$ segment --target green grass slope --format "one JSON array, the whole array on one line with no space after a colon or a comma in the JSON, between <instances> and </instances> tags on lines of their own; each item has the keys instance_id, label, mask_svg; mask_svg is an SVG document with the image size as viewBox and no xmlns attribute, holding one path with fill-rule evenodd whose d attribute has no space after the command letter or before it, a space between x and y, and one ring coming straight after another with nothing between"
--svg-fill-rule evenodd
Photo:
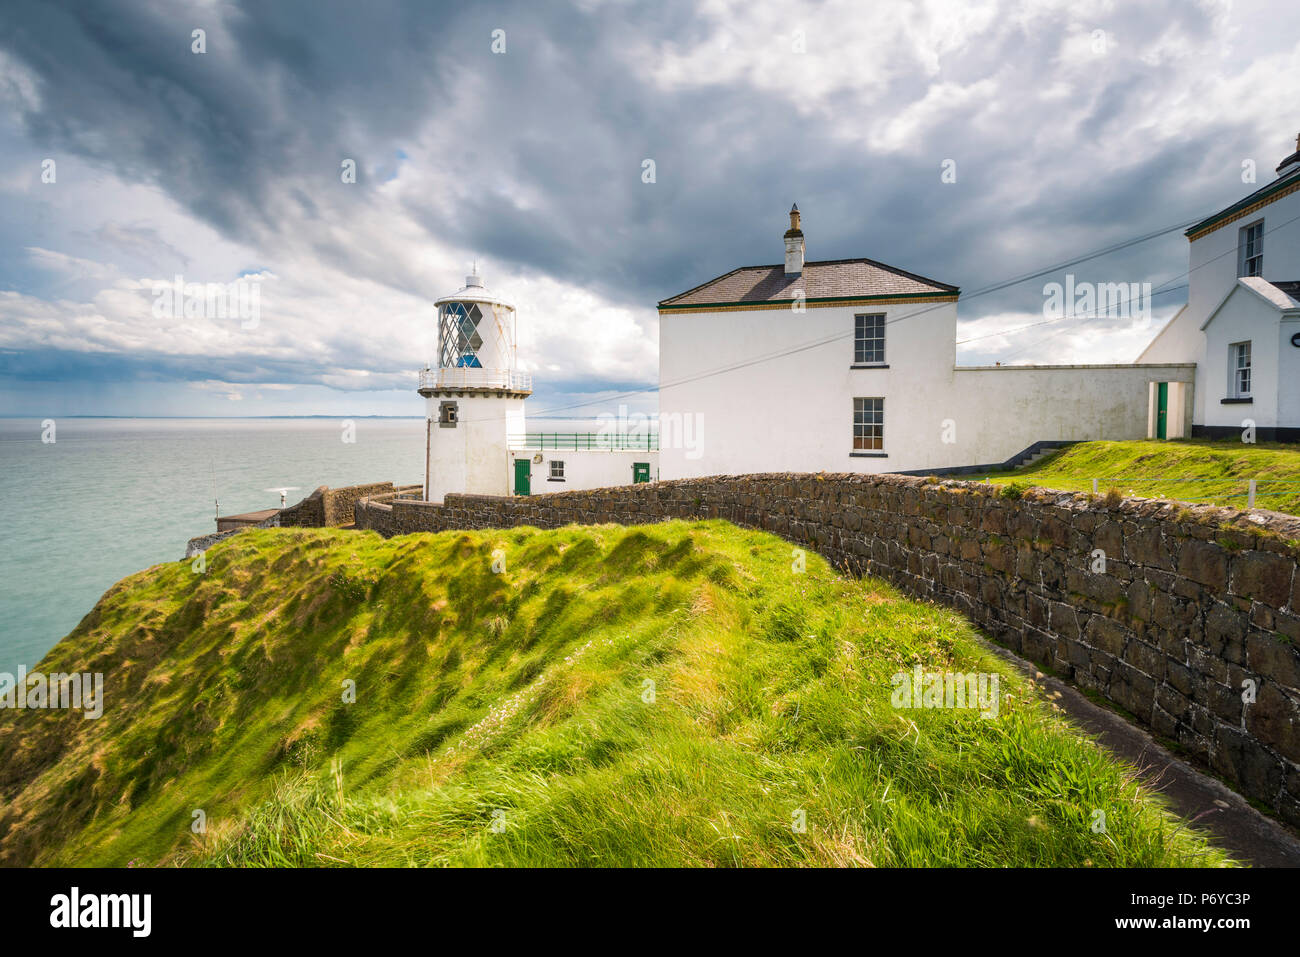
<instances>
[{"instance_id":1,"label":"green grass slope","mask_svg":"<svg viewBox=\"0 0 1300 957\"><path fill-rule=\"evenodd\" d=\"M1246 508L1249 479L1257 479L1256 507L1300 515L1300 449L1291 444L1247 444L1233 440L1178 440L1174 441L1093 441L1068 447L1019 470L990 474L990 480L1001 485L1015 482L1054 489L1091 492L1093 478L1098 480L1098 492L1103 494L1113 488L1123 494Z\"/></svg>"},{"instance_id":2,"label":"green grass slope","mask_svg":"<svg viewBox=\"0 0 1300 957\"><path fill-rule=\"evenodd\" d=\"M54 711L0 711L0 862L84 865L1040 865L1095 866L1223 865L1227 860L1174 817L1117 762L1074 730L980 644L958 615L910 600L878 582L845 580L812 554L803 573L794 572L788 542L718 522L378 537L370 533L287 529L243 532L210 549L204 575L179 561L122 580L41 664L41 671L104 671L107 705L100 720ZM929 670L997 672L1003 694L996 719L963 710L893 708L890 676L918 664Z\"/></svg>"}]
</instances>

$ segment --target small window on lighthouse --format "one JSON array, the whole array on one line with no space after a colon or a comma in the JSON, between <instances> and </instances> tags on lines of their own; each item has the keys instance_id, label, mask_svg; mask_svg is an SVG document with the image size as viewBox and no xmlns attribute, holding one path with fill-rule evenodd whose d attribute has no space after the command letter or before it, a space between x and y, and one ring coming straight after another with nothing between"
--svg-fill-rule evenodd
<instances>
[{"instance_id":1,"label":"small window on lighthouse","mask_svg":"<svg viewBox=\"0 0 1300 957\"><path fill-rule=\"evenodd\" d=\"M550 480L557 481L561 481L565 479L564 468L564 462L559 460L552 460L550 463Z\"/></svg>"},{"instance_id":2,"label":"small window on lighthouse","mask_svg":"<svg viewBox=\"0 0 1300 957\"><path fill-rule=\"evenodd\" d=\"M457 425L458 407L456 402L448 401L440 402L439 413L439 423L440 427L453 428Z\"/></svg>"}]
</instances>

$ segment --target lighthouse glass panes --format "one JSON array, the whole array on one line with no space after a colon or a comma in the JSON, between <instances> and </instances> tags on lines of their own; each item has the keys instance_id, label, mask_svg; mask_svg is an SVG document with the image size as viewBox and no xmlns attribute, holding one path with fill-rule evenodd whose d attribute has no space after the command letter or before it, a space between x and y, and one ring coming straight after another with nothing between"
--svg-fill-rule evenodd
<instances>
[{"instance_id":1,"label":"lighthouse glass panes","mask_svg":"<svg viewBox=\"0 0 1300 957\"><path fill-rule=\"evenodd\" d=\"M482 368L478 353L484 343L480 329L484 319L483 307L476 302L449 302L440 306L440 365L444 368Z\"/></svg>"},{"instance_id":2,"label":"lighthouse glass panes","mask_svg":"<svg viewBox=\"0 0 1300 957\"><path fill-rule=\"evenodd\" d=\"M514 310L507 304L466 298L446 301L439 304L439 365L441 369L482 370L489 373L514 370Z\"/></svg>"},{"instance_id":3,"label":"lighthouse glass panes","mask_svg":"<svg viewBox=\"0 0 1300 957\"><path fill-rule=\"evenodd\" d=\"M884 349L885 317L882 313L874 315L855 315L855 346L854 363L859 364L884 363Z\"/></svg>"},{"instance_id":4,"label":"lighthouse glass panes","mask_svg":"<svg viewBox=\"0 0 1300 957\"><path fill-rule=\"evenodd\" d=\"M853 449L856 451L882 450L883 446L883 398L854 398Z\"/></svg>"}]
</instances>

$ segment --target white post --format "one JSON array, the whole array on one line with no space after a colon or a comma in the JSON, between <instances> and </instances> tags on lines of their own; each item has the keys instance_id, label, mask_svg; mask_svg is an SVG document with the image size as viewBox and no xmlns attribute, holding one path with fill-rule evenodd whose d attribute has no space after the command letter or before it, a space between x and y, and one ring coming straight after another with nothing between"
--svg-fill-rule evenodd
<instances>
[{"instance_id":1,"label":"white post","mask_svg":"<svg viewBox=\"0 0 1300 957\"><path fill-rule=\"evenodd\" d=\"M430 499L431 473L431 448L432 418L426 414L426 471L423 500L427 503Z\"/></svg>"},{"instance_id":2,"label":"white post","mask_svg":"<svg viewBox=\"0 0 1300 957\"><path fill-rule=\"evenodd\" d=\"M1098 479L1093 477L1092 482L1092 494L1098 494Z\"/></svg>"},{"instance_id":3,"label":"white post","mask_svg":"<svg viewBox=\"0 0 1300 957\"><path fill-rule=\"evenodd\" d=\"M1248 508L1254 508L1256 502L1257 480L1253 478L1249 480L1248 489Z\"/></svg>"}]
</instances>

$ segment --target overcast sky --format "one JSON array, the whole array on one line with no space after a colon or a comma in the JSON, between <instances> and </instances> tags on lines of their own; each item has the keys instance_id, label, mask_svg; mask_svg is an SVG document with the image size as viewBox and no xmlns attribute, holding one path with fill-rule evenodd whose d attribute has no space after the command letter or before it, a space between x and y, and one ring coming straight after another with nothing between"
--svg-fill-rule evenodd
<instances>
[{"instance_id":1,"label":"overcast sky","mask_svg":"<svg viewBox=\"0 0 1300 957\"><path fill-rule=\"evenodd\" d=\"M1262 185L1300 132L1300 3L1152 2L736 2L570 3L144 2L4 2L0 22L0 415L423 414L413 375L434 352L434 299L457 289L475 259L490 288L519 304L522 366L537 379L529 414L597 415L624 393L645 389L633 406L655 408L658 301L741 265L781 262L789 204L799 202L810 260L866 256L960 287L959 361L1130 361L1186 297L1187 243L1180 229L1070 269L1080 282L1150 282L1158 292L1151 324L1113 319L1063 322L992 336L1043 319L1043 285L1063 272L979 296L980 288L1212 213L1257 187L1242 181L1243 161L1255 160ZM155 316L155 283L177 277L208 284L260 276L260 321ZM206 53L194 53L193 30L205 30ZM344 161L356 162L356 183L343 182ZM644 160L654 160L654 183L643 182Z\"/></svg>"}]
</instances>

